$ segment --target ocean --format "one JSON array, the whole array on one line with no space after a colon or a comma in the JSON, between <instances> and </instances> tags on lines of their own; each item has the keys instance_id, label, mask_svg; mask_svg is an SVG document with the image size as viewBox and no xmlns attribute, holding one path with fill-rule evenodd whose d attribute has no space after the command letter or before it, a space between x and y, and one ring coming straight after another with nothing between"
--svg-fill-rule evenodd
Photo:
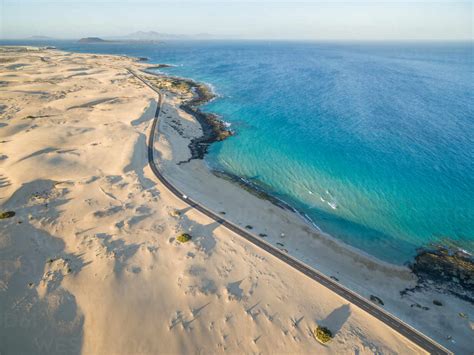
<instances>
[{"instance_id":1,"label":"ocean","mask_svg":"<svg viewBox=\"0 0 474 355\"><path fill-rule=\"evenodd\" d=\"M474 43L360 43L236 41L181 41L156 44L81 44L71 41L47 41L39 44L77 52L117 54L146 57L153 63L167 63L175 66L162 71L168 74L190 78L210 84L219 96L202 109L219 114L237 134L222 142L213 144L205 160L209 166L244 177L295 207L310 218L317 227L338 239L385 261L401 264L411 260L418 248L433 243L454 243L469 252L474 251ZM0 44L38 44L38 42L0 41Z\"/></svg>"}]
</instances>

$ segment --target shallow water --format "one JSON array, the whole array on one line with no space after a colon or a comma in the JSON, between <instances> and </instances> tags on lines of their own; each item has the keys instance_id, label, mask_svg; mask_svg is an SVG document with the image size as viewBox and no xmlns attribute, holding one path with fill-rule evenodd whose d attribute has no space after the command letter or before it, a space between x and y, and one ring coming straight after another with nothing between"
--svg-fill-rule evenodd
<instances>
[{"instance_id":1,"label":"shallow water","mask_svg":"<svg viewBox=\"0 0 474 355\"><path fill-rule=\"evenodd\" d=\"M306 214L323 230L344 241L384 260L399 263L409 260L420 246L446 238L453 240L468 251L474 252L474 63L472 43L406 43L376 44L364 43L212 42L173 42L162 44L84 44L51 41L46 44L73 51L119 54L149 57L152 62L177 64L165 72L210 83L221 97L206 106L206 110L216 112L231 124L237 135L213 146L206 160L211 165L245 177L265 187Z\"/></svg>"}]
</instances>

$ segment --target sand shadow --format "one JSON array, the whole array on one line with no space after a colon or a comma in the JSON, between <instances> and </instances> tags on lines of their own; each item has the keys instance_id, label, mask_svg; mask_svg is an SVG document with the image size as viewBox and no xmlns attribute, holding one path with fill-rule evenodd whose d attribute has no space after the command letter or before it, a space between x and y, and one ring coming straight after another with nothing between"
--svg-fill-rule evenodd
<instances>
[{"instance_id":1,"label":"sand shadow","mask_svg":"<svg viewBox=\"0 0 474 355\"><path fill-rule=\"evenodd\" d=\"M9 220L2 221L0 237L0 286L2 290L0 294L0 313L2 317L0 324L0 353L11 354L60 354L64 353L75 354L80 354L82 346L84 317L77 305L75 297L60 285L64 278L79 272L85 264L80 255L68 254L64 251L65 245L62 240L34 227L23 217L26 213L21 212ZM63 267L56 267L66 260L69 266ZM20 219L23 224L17 224Z\"/></svg>"},{"instance_id":2,"label":"sand shadow","mask_svg":"<svg viewBox=\"0 0 474 355\"><path fill-rule=\"evenodd\" d=\"M32 153L18 160L17 163L43 154L46 154L57 151L57 148L51 147L47 147L49 148L45 148Z\"/></svg>"},{"instance_id":3,"label":"sand shadow","mask_svg":"<svg viewBox=\"0 0 474 355\"><path fill-rule=\"evenodd\" d=\"M242 288L240 286L243 280L242 278L241 280L229 283L226 287L227 291L227 292L231 298L239 301L242 300L243 296L244 296L244 292Z\"/></svg>"},{"instance_id":4,"label":"sand shadow","mask_svg":"<svg viewBox=\"0 0 474 355\"><path fill-rule=\"evenodd\" d=\"M142 215L134 216L127 220L126 223L126 224L128 228L132 228L138 224L142 221L151 216L153 214L145 214L147 215Z\"/></svg>"},{"instance_id":5,"label":"sand shadow","mask_svg":"<svg viewBox=\"0 0 474 355\"><path fill-rule=\"evenodd\" d=\"M201 311L209 305L210 305L211 302L209 302L199 307L195 308L194 307L191 311L193 315L193 317L197 318L196 317L201 313Z\"/></svg>"},{"instance_id":6,"label":"sand shadow","mask_svg":"<svg viewBox=\"0 0 474 355\"><path fill-rule=\"evenodd\" d=\"M0 175L0 188L2 188L7 187L11 185L11 183L8 178L1 174Z\"/></svg>"},{"instance_id":7,"label":"sand shadow","mask_svg":"<svg viewBox=\"0 0 474 355\"><path fill-rule=\"evenodd\" d=\"M204 226L205 230L205 233L200 233L200 235L196 236L194 240L195 242L199 247L206 255L210 255L214 249L216 245L216 240L214 236L214 230L220 226L220 224L216 222L214 222Z\"/></svg>"},{"instance_id":8,"label":"sand shadow","mask_svg":"<svg viewBox=\"0 0 474 355\"><path fill-rule=\"evenodd\" d=\"M124 173L134 171L138 177L141 185L146 189L150 189L157 185L156 183L145 176L144 171L145 168L148 164L148 160L147 143L145 134L140 133L138 138L135 143L133 153L129 163L123 170Z\"/></svg>"},{"instance_id":9,"label":"sand shadow","mask_svg":"<svg viewBox=\"0 0 474 355\"><path fill-rule=\"evenodd\" d=\"M123 239L112 239L111 235L104 233L100 233L95 235L106 248L107 252L114 254L115 258L114 271L116 275L120 275L125 267L128 260L135 255L138 250L140 246L139 244L126 244Z\"/></svg>"},{"instance_id":10,"label":"sand shadow","mask_svg":"<svg viewBox=\"0 0 474 355\"><path fill-rule=\"evenodd\" d=\"M81 108L91 108L95 106L99 105L103 103L109 102L118 99L115 97L111 97L113 98L106 98L98 99L91 101L85 103L80 105L70 107L66 110L69 110Z\"/></svg>"},{"instance_id":11,"label":"sand shadow","mask_svg":"<svg viewBox=\"0 0 474 355\"><path fill-rule=\"evenodd\" d=\"M25 213L42 213L46 208L47 214L44 218L44 222L52 223L60 216L61 212L58 207L70 201L71 200L65 197L68 191L67 188L56 188L56 181L39 179L24 184L14 192L8 200L4 203L3 208L14 210L20 214Z\"/></svg>"},{"instance_id":12,"label":"sand shadow","mask_svg":"<svg viewBox=\"0 0 474 355\"><path fill-rule=\"evenodd\" d=\"M132 121L131 120L131 125L133 126L137 126L145 122L147 122L153 119L155 115L156 107L156 100L152 99L151 98L149 106L147 107L143 113L139 118Z\"/></svg>"},{"instance_id":13,"label":"sand shadow","mask_svg":"<svg viewBox=\"0 0 474 355\"><path fill-rule=\"evenodd\" d=\"M254 321L261 315L261 310L256 308L260 306L261 301L260 300L258 301L248 308L245 309L245 312L250 316L251 316Z\"/></svg>"},{"instance_id":14,"label":"sand shadow","mask_svg":"<svg viewBox=\"0 0 474 355\"><path fill-rule=\"evenodd\" d=\"M190 206L177 210L181 216L186 214L189 211L193 209L191 206Z\"/></svg>"},{"instance_id":15,"label":"sand shadow","mask_svg":"<svg viewBox=\"0 0 474 355\"><path fill-rule=\"evenodd\" d=\"M189 206L180 211L180 218L178 224L181 231L188 233L192 236L192 241L198 248L201 251L208 256L212 253L216 245L216 240L214 234L215 229L219 227L221 223L213 222L206 225L199 224L188 217L181 212L185 210L188 211L192 209L192 206Z\"/></svg>"},{"instance_id":16,"label":"sand shadow","mask_svg":"<svg viewBox=\"0 0 474 355\"><path fill-rule=\"evenodd\" d=\"M346 304L334 310L324 319L317 323L331 330L334 336L341 330L343 326L346 322L351 314L350 304Z\"/></svg>"}]
</instances>

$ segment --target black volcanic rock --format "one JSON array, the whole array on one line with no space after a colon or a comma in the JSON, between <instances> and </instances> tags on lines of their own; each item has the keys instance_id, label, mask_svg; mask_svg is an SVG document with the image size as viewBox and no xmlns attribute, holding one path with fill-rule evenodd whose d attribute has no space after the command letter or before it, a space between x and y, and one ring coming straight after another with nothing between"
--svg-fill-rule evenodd
<instances>
[{"instance_id":1,"label":"black volcanic rock","mask_svg":"<svg viewBox=\"0 0 474 355\"><path fill-rule=\"evenodd\" d=\"M440 292L453 294L462 299L474 304L474 260L472 256L461 249L437 245L430 248L425 248L419 249L418 253L410 267L412 271L418 278L418 284L414 289L419 289L423 287L434 287ZM402 290L402 295L415 290L413 289Z\"/></svg>"},{"instance_id":2,"label":"black volcanic rock","mask_svg":"<svg viewBox=\"0 0 474 355\"><path fill-rule=\"evenodd\" d=\"M384 303L381 298L378 297L374 295L370 295L370 300L375 303L381 306L385 305L384 304Z\"/></svg>"}]
</instances>

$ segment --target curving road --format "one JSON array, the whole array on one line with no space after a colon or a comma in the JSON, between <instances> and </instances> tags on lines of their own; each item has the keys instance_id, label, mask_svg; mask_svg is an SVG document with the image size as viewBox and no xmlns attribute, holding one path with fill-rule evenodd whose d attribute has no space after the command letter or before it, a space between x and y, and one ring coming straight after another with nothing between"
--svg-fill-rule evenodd
<instances>
[{"instance_id":1,"label":"curving road","mask_svg":"<svg viewBox=\"0 0 474 355\"><path fill-rule=\"evenodd\" d=\"M159 171L154 160L154 147L156 128L163 101L163 96L160 91L154 87L144 79L129 69L127 69L132 75L158 94L159 99L148 142L148 160L150 168L161 183L173 194L191 207L199 211L236 234L269 253L295 269L301 272L310 278L326 287L346 300L362 309L387 325L431 354L451 354L453 353L407 324L371 302L309 266L285 253L267 242L253 235L236 225L230 222L196 202L189 198L172 185Z\"/></svg>"}]
</instances>

